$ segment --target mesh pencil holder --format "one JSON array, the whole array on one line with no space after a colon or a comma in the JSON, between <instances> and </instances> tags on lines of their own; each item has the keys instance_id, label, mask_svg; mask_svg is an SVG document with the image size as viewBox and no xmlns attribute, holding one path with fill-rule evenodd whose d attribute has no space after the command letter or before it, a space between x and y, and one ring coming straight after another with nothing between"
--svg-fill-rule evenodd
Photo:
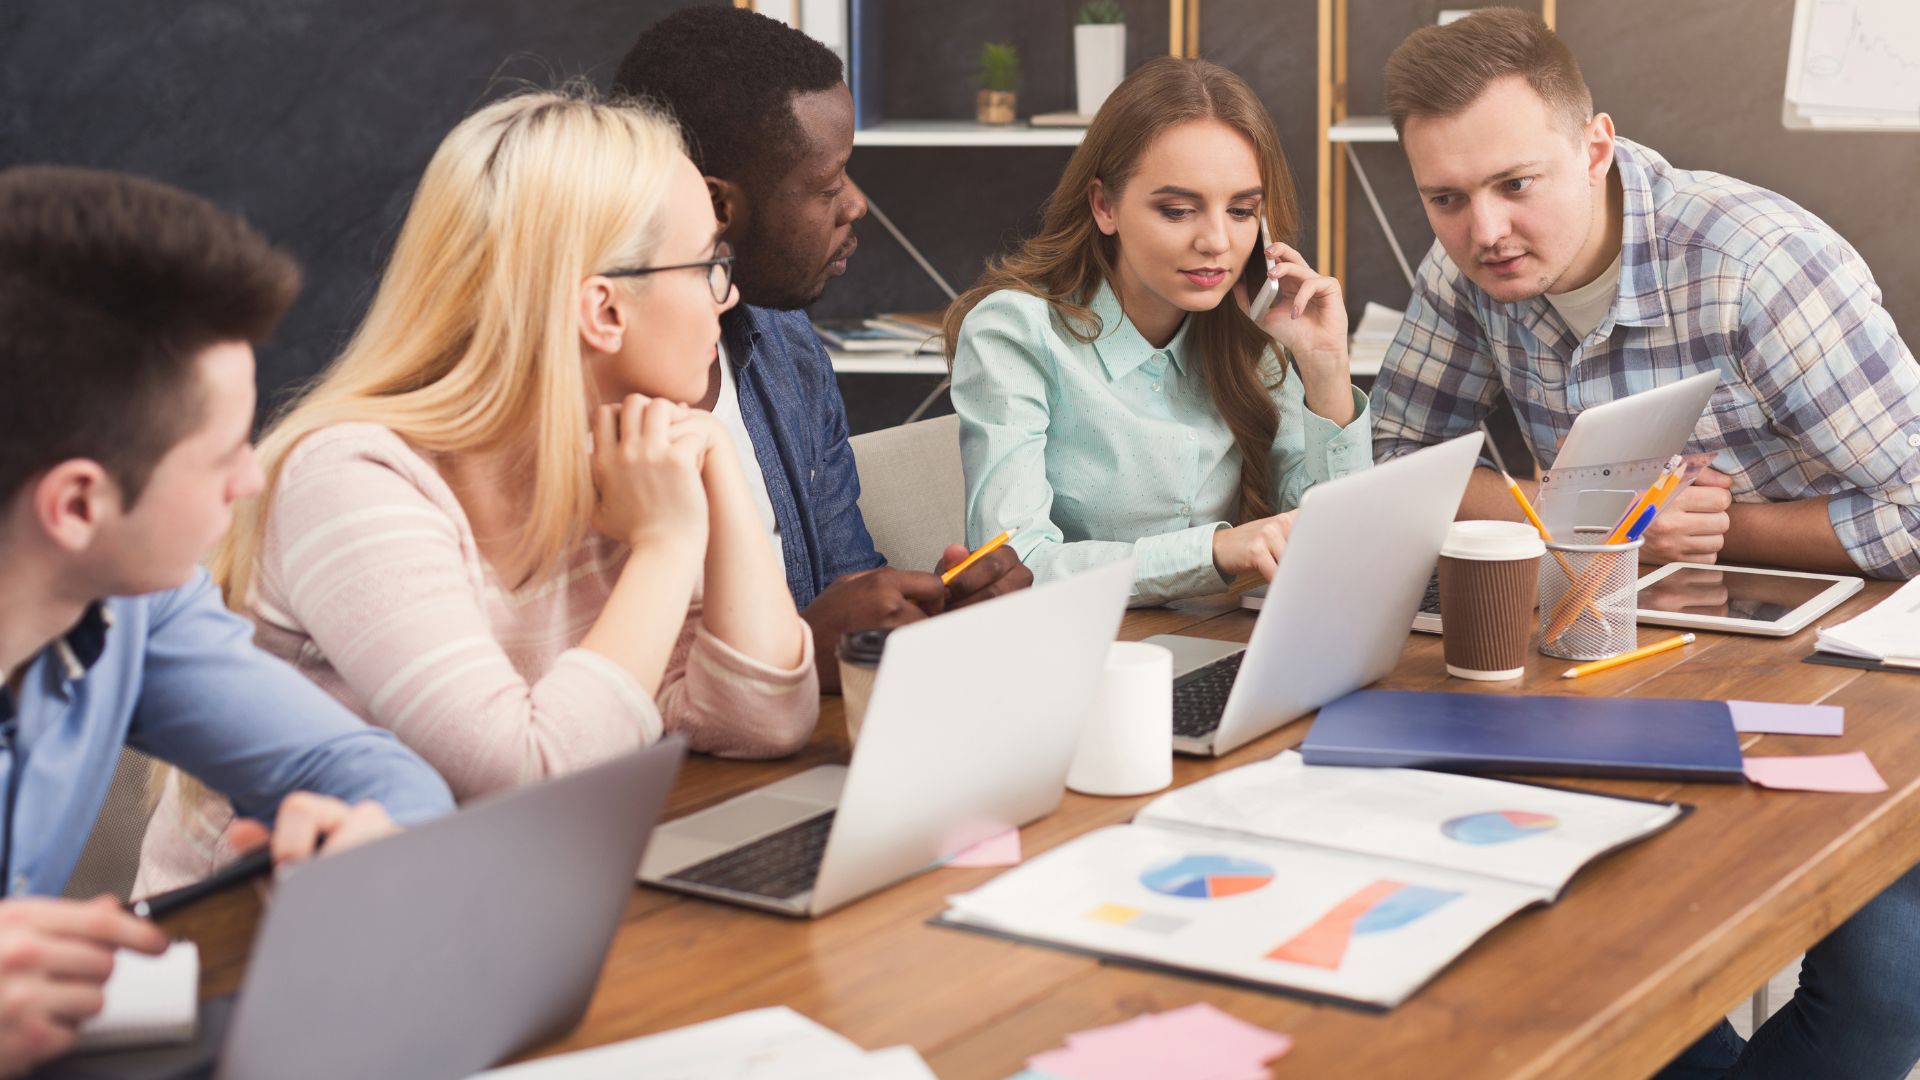
<instances>
[{"instance_id":1,"label":"mesh pencil holder","mask_svg":"<svg viewBox=\"0 0 1920 1080\"><path fill-rule=\"evenodd\" d=\"M1609 658L1637 647L1637 591L1639 540L1617 544L1547 543L1547 557L1540 561L1539 587L1541 632L1538 648L1542 654L1566 659L1589 660Z\"/></svg>"}]
</instances>

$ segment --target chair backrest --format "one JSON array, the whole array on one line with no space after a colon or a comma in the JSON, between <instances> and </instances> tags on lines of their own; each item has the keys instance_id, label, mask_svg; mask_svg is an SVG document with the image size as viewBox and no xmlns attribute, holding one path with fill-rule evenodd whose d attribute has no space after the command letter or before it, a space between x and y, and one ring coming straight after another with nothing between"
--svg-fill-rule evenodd
<instances>
[{"instance_id":1,"label":"chair backrest","mask_svg":"<svg viewBox=\"0 0 1920 1080\"><path fill-rule=\"evenodd\" d=\"M905 569L933 570L947 544L965 543L965 489L959 447L959 417L951 415L859 435L850 440L861 485L859 508L878 551L891 565Z\"/></svg>"},{"instance_id":2,"label":"chair backrest","mask_svg":"<svg viewBox=\"0 0 1920 1080\"><path fill-rule=\"evenodd\" d=\"M63 895L83 899L106 893L128 900L138 869L141 850L151 811L149 790L154 761L136 750L123 749L106 799Z\"/></svg>"}]
</instances>

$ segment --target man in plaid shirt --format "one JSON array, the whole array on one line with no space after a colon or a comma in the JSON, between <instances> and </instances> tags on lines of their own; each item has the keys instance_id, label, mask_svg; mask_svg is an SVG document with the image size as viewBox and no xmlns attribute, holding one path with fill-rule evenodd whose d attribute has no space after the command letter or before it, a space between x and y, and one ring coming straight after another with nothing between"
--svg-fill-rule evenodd
<instances>
[{"instance_id":1,"label":"man in plaid shirt","mask_svg":"<svg viewBox=\"0 0 1920 1080\"><path fill-rule=\"evenodd\" d=\"M1597 114L1569 54L1565 67L1529 72L1520 16L1417 33L1389 64L1388 99L1438 241L1421 267L1411 304L1372 395L1376 458L1384 460L1470 430L1505 391L1536 458L1548 467L1581 409L1715 369L1722 380L1687 450L1716 452L1715 467L1662 514L1647 533L1642 560L1756 563L1905 579L1920 570L1920 369L1879 302L1880 291L1856 250L1813 215L1777 194L1717 174L1676 169L1652 150L1614 136L1610 118ZM1518 510L1495 473L1477 472L1462 510L1470 517L1518 517ZM1482 43L1491 36L1518 64L1506 71ZM1534 19L1543 40L1565 47Z\"/></svg>"},{"instance_id":2,"label":"man in plaid shirt","mask_svg":"<svg viewBox=\"0 0 1920 1080\"><path fill-rule=\"evenodd\" d=\"M1712 369L1722 380L1687 449L1715 453L1715 468L1666 509L1647 534L1643 559L1758 562L1908 579L1920 571L1920 369L1878 302L1879 291L1856 251L1811 214L1778 195L1716 174L1675 169L1651 150L1615 137L1610 118L1597 113L1573 55L1535 14L1498 7L1411 35L1388 60L1385 96L1439 243L1430 252L1372 398L1376 459L1390 458L1470 430L1505 391L1535 456L1548 466L1581 409ZM1808 951L1795 997L1744 1044L1725 1020L1668 1067L1660 1077L1904 1078L1920 1055L1920 870L1911 870ZM1497 474L1478 469L1463 505L1463 517L1519 517Z\"/></svg>"}]
</instances>

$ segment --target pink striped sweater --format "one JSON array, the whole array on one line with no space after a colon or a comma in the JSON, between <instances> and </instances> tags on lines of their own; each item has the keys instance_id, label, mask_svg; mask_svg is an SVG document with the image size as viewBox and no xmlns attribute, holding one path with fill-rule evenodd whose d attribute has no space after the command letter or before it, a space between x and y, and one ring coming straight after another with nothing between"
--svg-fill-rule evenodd
<instances>
[{"instance_id":1,"label":"pink striped sweater","mask_svg":"<svg viewBox=\"0 0 1920 1080\"><path fill-rule=\"evenodd\" d=\"M251 609L258 644L286 660L362 717L392 731L440 771L461 801L562 773L650 744L667 731L683 733L695 749L731 757L778 757L804 745L817 718L819 694L810 634L801 661L789 671L770 667L736 651L706 630L695 595L657 698L612 660L577 646L602 610L625 560L624 546L593 533L552 576L509 591L481 556L462 505L430 461L385 427L355 422L308 435L288 457L273 499ZM225 799L205 793L187 802L176 779L168 784L146 832L136 897L196 880L229 856L218 840L233 816Z\"/></svg>"}]
</instances>

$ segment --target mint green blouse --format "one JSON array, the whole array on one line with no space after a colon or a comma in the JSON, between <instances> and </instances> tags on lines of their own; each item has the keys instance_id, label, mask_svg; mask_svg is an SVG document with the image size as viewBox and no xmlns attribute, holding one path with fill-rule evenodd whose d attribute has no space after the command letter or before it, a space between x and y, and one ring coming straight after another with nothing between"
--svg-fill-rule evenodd
<instances>
[{"instance_id":1,"label":"mint green blouse","mask_svg":"<svg viewBox=\"0 0 1920 1080\"><path fill-rule=\"evenodd\" d=\"M1154 349L1128 320L1110 286L1103 285L1090 305L1101 321L1101 337L1084 344L1068 332L1044 299L1016 290L1001 290L980 301L963 323L954 359L952 398L961 421L968 545L977 546L1002 531L1019 530L1012 544L1039 583L1063 577L1129 556L1137 563L1131 605L1146 605L1220 590L1225 581L1212 562L1212 535L1233 519L1242 458L1223 419L1216 413L1187 339L1187 322L1165 348ZM1300 376L1291 370L1274 391L1279 427L1269 453L1279 509L1292 509L1311 484L1366 469L1372 462L1367 398L1354 391L1356 416L1344 429L1306 409Z\"/></svg>"}]
</instances>

